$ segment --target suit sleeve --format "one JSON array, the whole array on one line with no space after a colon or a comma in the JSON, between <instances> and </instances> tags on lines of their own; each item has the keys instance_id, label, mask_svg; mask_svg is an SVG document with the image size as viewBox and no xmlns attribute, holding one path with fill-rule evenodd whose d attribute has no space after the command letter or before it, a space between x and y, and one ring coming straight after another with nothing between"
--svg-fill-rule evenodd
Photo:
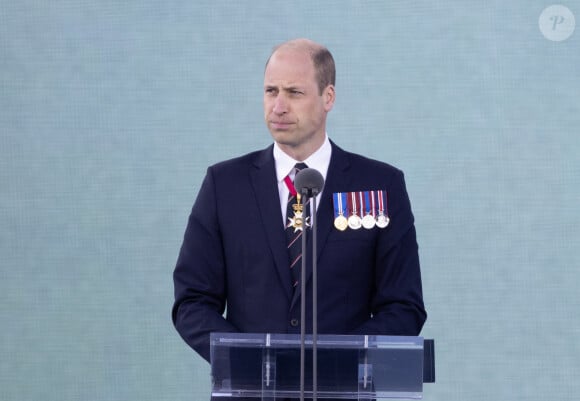
<instances>
[{"instance_id":1,"label":"suit sleeve","mask_svg":"<svg viewBox=\"0 0 580 401\"><path fill-rule=\"evenodd\" d=\"M237 332L236 328L224 319L223 315L226 305L226 270L224 260L222 241L219 225L218 212L216 205L216 190L211 168L209 168L190 215L173 276L174 280L175 302L172 311L172 319L177 330L186 343L190 346L206 360L210 360L209 336L211 332Z\"/></svg>"},{"instance_id":2,"label":"suit sleeve","mask_svg":"<svg viewBox=\"0 0 580 401\"><path fill-rule=\"evenodd\" d=\"M419 335L426 318L426 314L423 301L421 277L417 242L413 215L402 172L398 171L390 185L387 194L387 204L391 222L388 227L380 232L375 249L375 286L372 291L371 306L372 317L354 331L358 334L393 335Z\"/></svg>"}]
</instances>

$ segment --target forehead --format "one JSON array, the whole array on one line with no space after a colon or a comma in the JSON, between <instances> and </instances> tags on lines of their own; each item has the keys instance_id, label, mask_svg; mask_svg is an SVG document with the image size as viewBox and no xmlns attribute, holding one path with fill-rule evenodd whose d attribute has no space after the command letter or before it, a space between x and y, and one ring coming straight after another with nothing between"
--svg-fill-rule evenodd
<instances>
[{"instance_id":1,"label":"forehead","mask_svg":"<svg viewBox=\"0 0 580 401\"><path fill-rule=\"evenodd\" d=\"M315 69L311 57L307 52L295 50L288 50L278 49L271 57L265 70L264 79L265 84L304 85L309 85L316 84L315 75Z\"/></svg>"}]
</instances>

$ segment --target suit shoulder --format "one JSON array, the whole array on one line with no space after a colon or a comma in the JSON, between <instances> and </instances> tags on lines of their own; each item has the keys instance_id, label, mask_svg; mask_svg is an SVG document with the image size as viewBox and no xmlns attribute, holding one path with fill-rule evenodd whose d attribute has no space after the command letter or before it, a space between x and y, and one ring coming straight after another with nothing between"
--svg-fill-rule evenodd
<instances>
[{"instance_id":1,"label":"suit shoulder","mask_svg":"<svg viewBox=\"0 0 580 401\"><path fill-rule=\"evenodd\" d=\"M378 160L374 159L358 154L344 151L349 159L351 164L355 169L359 169L367 171L372 171L379 172L382 174L386 174L401 175L404 173L400 169L388 163Z\"/></svg>"},{"instance_id":2,"label":"suit shoulder","mask_svg":"<svg viewBox=\"0 0 580 401\"><path fill-rule=\"evenodd\" d=\"M252 166L260 163L263 161L268 159L268 155L272 156L272 151L271 146L266 149L255 151L233 158L219 162L209 166L208 170L218 174L231 174L242 171Z\"/></svg>"}]
</instances>

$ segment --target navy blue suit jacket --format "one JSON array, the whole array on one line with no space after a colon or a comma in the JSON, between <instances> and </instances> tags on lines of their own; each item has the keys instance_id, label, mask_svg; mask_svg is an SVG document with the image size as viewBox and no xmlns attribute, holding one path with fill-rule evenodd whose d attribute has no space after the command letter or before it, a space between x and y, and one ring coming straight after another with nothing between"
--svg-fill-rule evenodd
<instances>
[{"instance_id":1,"label":"navy blue suit jacket","mask_svg":"<svg viewBox=\"0 0 580 401\"><path fill-rule=\"evenodd\" d=\"M209 333L215 332L300 333L300 289L293 293L276 177L272 145L266 149L210 166L191 212L174 273L175 301L172 313L173 322L183 339L205 359L209 360ZM344 151L332 143L332 155L317 214L318 300L318 333L323 334L418 335L426 318L422 297L421 279L414 222L402 172L389 165ZM340 231L333 227L333 192L387 190L390 225L383 229L378 228ZM307 267L307 311L311 311L311 266L310 262ZM307 333L311 331L311 315L307 312Z\"/></svg>"}]
</instances>

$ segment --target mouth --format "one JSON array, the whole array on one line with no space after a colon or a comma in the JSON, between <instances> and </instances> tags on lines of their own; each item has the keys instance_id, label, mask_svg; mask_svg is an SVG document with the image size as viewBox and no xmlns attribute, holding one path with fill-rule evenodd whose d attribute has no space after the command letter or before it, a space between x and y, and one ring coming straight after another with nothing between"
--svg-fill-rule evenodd
<instances>
[{"instance_id":1,"label":"mouth","mask_svg":"<svg viewBox=\"0 0 580 401\"><path fill-rule=\"evenodd\" d=\"M270 127L274 129L280 130L284 130L287 129L293 125L295 123L284 121L269 121Z\"/></svg>"}]
</instances>

